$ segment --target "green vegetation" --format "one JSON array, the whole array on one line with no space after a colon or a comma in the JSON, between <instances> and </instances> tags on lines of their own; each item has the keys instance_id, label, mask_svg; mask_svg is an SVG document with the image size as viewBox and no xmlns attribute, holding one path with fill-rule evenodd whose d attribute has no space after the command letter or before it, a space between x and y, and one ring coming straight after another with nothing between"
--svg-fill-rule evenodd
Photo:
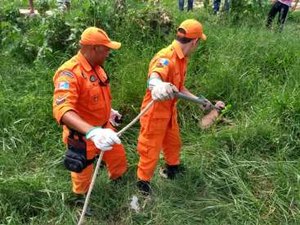
<instances>
[{"instance_id":1,"label":"green vegetation","mask_svg":"<svg viewBox=\"0 0 300 225\"><path fill-rule=\"evenodd\" d=\"M260 8L256 0L239 5L240 9L234 8L231 15L221 14L213 17L210 8L196 9L192 12L179 13L175 1L167 0L156 6L136 0L128 0L125 8L116 7L113 1L73 1L70 14L38 17L23 17L18 12L18 7L26 7L27 1L18 1L14 3L4 0L0 9L0 106L0 224L18 225L23 224L39 225L44 224L75 224L76 212L67 204L71 189L69 173L61 164L65 149L61 141L61 128L56 125L52 115L52 78L57 67L75 53L78 48L77 42L83 29L91 25L103 27L113 39L122 41L122 48L112 53L106 67L112 79L113 106L125 115L125 125L137 115L146 86L147 65L154 53L171 42L175 28L184 18L195 18L203 23L208 40L200 43L200 47L190 60L186 86L196 93L202 94L212 100L222 100L232 106L226 113L226 117L234 121L234 126L215 126L203 132L197 125L197 121L202 115L197 105L180 101L179 106L183 143L182 160L187 168L186 175L173 181L166 181L156 175L153 181L154 199L138 214L129 209L130 198L135 193L135 173L138 157L135 149L139 125L137 124L122 137L128 155L129 169L122 182L114 183L108 180L105 170L100 170L90 203L98 214L85 224L152 224L160 225L189 224L275 224L300 224L300 69L300 12L290 13L283 33L264 29L264 23L269 6L265 0ZM47 1L51 8L55 8L54 1Z\"/></svg>"}]
</instances>

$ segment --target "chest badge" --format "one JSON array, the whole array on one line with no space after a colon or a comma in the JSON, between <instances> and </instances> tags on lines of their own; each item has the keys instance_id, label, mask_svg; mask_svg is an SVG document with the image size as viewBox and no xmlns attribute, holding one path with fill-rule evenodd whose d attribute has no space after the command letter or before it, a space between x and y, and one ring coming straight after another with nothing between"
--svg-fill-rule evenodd
<instances>
[{"instance_id":1,"label":"chest badge","mask_svg":"<svg viewBox=\"0 0 300 225\"><path fill-rule=\"evenodd\" d=\"M90 81L93 82L95 82L97 79L95 75L91 75L90 77Z\"/></svg>"}]
</instances>

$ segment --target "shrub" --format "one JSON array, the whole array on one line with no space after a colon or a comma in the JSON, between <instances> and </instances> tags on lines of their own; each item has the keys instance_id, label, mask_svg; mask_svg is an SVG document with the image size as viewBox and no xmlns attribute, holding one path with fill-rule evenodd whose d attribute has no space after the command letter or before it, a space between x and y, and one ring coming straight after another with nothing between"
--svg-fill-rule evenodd
<instances>
[{"instance_id":1,"label":"shrub","mask_svg":"<svg viewBox=\"0 0 300 225\"><path fill-rule=\"evenodd\" d=\"M69 45L69 41L68 40L71 33L71 27L65 20L63 15L59 14L55 14L55 15L48 19L48 27L45 33L45 40L47 44L47 46L54 50L56 50L65 51Z\"/></svg>"}]
</instances>

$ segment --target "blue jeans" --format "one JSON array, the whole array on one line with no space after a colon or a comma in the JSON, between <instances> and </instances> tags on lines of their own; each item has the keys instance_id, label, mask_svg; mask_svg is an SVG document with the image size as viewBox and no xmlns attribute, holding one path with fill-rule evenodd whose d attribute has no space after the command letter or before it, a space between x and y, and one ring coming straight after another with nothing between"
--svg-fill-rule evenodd
<instances>
[{"instance_id":1,"label":"blue jeans","mask_svg":"<svg viewBox=\"0 0 300 225\"><path fill-rule=\"evenodd\" d=\"M214 0L213 5L213 9L214 13L217 13L219 11L220 7L221 0ZM224 7L225 11L227 11L228 13L229 9L229 0L225 0Z\"/></svg>"},{"instance_id":2,"label":"blue jeans","mask_svg":"<svg viewBox=\"0 0 300 225\"><path fill-rule=\"evenodd\" d=\"M184 0L179 0L179 8L182 12L184 9ZM188 0L188 10L187 8L188 11L193 9L193 0Z\"/></svg>"}]
</instances>

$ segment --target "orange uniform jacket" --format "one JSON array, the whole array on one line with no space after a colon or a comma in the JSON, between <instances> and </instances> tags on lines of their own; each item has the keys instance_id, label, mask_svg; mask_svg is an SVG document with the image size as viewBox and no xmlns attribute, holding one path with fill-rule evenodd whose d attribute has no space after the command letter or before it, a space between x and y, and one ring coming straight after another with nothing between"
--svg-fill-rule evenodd
<instances>
[{"instance_id":1,"label":"orange uniform jacket","mask_svg":"<svg viewBox=\"0 0 300 225\"><path fill-rule=\"evenodd\" d=\"M61 118L67 111L72 110L76 112L82 119L95 126L103 126L109 119L111 107L111 100L110 87L107 83L107 77L105 71L99 66L94 70L86 60L84 56L79 51L79 53L61 66L57 71L53 79L55 87L53 103L53 110L54 116L59 123L61 123ZM63 139L65 143L68 135L68 129L64 126Z\"/></svg>"},{"instance_id":2,"label":"orange uniform jacket","mask_svg":"<svg viewBox=\"0 0 300 225\"><path fill-rule=\"evenodd\" d=\"M161 77L162 81L171 83L177 87L179 91L183 88L185 80L187 61L183 54L181 49L179 45L174 41L171 45L163 49L157 53L151 61L149 65L148 77L154 72L158 73ZM176 99L172 100L169 100L156 103L150 110L148 114L150 114L155 118L170 118L175 109ZM151 91L147 88L146 94L143 100L142 109L152 100L151 95Z\"/></svg>"},{"instance_id":3,"label":"orange uniform jacket","mask_svg":"<svg viewBox=\"0 0 300 225\"><path fill-rule=\"evenodd\" d=\"M62 116L68 111L71 110L77 113L85 121L94 126L99 126L114 129L109 122L111 107L111 100L110 87L108 83L108 78L104 70L99 66L93 69L82 54L79 51L78 54L62 65L56 72L53 79L55 88L53 102L53 113L58 123L61 123ZM103 159L106 163L110 178L115 179L121 176L126 171L127 167L125 152L123 145L116 144L111 151L108 151L104 154ZM86 193L89 187L93 171L93 165L91 164L79 173L70 172L71 174L73 185L73 192L80 194ZM87 144L87 159L92 159L99 153L99 149L94 146L93 142L89 140L85 140ZM64 124L63 131L63 140L66 144L69 133L68 128Z\"/></svg>"},{"instance_id":4,"label":"orange uniform jacket","mask_svg":"<svg viewBox=\"0 0 300 225\"><path fill-rule=\"evenodd\" d=\"M140 155L140 160L138 166L138 170L137 174L139 179L149 181L153 175L159 156L161 148L163 148L166 163L170 165L175 165L179 164L179 154L181 143L177 121L176 99L159 102L155 102L153 106L149 110L140 120L141 126L137 149ZM180 46L175 40L171 45L158 52L151 61L149 66L148 77L154 72L158 73L164 82L169 82L176 86L180 92L184 86L187 64L187 59L185 58ZM142 109L152 100L151 96L151 92L148 88L144 97L142 105Z\"/></svg>"}]
</instances>

